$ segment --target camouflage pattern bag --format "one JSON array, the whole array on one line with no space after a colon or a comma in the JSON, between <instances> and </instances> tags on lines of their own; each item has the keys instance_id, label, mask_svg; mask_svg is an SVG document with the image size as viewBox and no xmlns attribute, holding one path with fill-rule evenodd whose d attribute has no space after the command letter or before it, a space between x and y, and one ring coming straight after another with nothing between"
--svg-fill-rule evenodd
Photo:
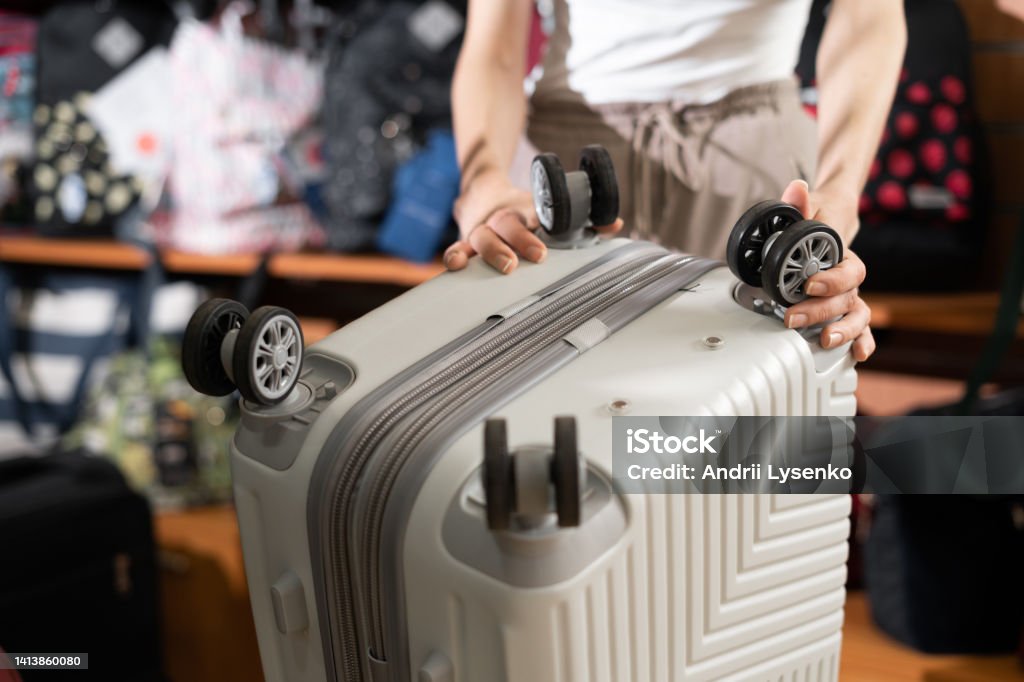
<instances>
[{"instance_id":1,"label":"camouflage pattern bag","mask_svg":"<svg viewBox=\"0 0 1024 682\"><path fill-rule=\"evenodd\" d=\"M150 343L148 353L141 350L128 350L113 357L106 377L92 387L77 424L63 440L66 447L81 447L110 458L119 466L132 487L147 495L156 507L165 508L229 501L231 493L228 447L238 419L237 396L214 398L198 394L187 384L181 369L179 343L170 337L155 337Z\"/></svg>"}]
</instances>

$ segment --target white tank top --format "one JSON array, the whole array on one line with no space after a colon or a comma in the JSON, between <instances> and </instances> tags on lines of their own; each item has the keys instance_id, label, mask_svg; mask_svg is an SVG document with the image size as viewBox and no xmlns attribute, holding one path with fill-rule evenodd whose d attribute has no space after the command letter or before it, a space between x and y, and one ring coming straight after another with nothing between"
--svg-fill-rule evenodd
<instances>
[{"instance_id":1,"label":"white tank top","mask_svg":"<svg viewBox=\"0 0 1024 682\"><path fill-rule=\"evenodd\" d=\"M713 102L740 87L792 77L812 0L554 0L555 25L543 63L527 82L535 98L580 101L595 104L623 102L676 102L689 104Z\"/></svg>"}]
</instances>

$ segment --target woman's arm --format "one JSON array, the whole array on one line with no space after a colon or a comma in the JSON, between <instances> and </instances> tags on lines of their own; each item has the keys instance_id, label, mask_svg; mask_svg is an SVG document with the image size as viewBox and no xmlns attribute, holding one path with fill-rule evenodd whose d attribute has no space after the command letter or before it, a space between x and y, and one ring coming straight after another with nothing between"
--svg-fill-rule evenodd
<instances>
[{"instance_id":1,"label":"woman's arm","mask_svg":"<svg viewBox=\"0 0 1024 682\"><path fill-rule=\"evenodd\" d=\"M1024 0L997 0L996 4L1002 11L1024 22Z\"/></svg>"},{"instance_id":2,"label":"woman's arm","mask_svg":"<svg viewBox=\"0 0 1024 682\"><path fill-rule=\"evenodd\" d=\"M494 268L504 273L511 272L518 263L516 252L537 263L547 255L544 245L527 227L536 223L529 194L511 185L508 175L518 140L524 127L526 104L523 83L532 6L531 0L470 0L467 28L452 84L452 111L458 159L462 175L460 194L455 206L455 217L459 225L461 239L446 251L444 259L448 269L462 269L473 254L478 253Z\"/></svg>"},{"instance_id":3,"label":"woman's arm","mask_svg":"<svg viewBox=\"0 0 1024 682\"><path fill-rule=\"evenodd\" d=\"M472 184L473 179L482 173L497 172L507 175L525 119L526 101L523 88L532 4L531 0L471 0L465 36L452 82L452 108L458 158L463 176L463 189Z\"/></svg>"},{"instance_id":4,"label":"woman's arm","mask_svg":"<svg viewBox=\"0 0 1024 682\"><path fill-rule=\"evenodd\" d=\"M906 27L902 0L833 0L817 58L819 145L819 168L813 191L800 180L789 185L782 199L797 206L806 216L833 226L848 246L859 229L858 203L890 111L903 62L906 43ZM866 273L864 263L848 248L843 263L811 277L805 288L810 298L789 308L786 314L786 326L797 327L827 323L821 334L821 344L828 349L853 340L853 355L862 362L876 349L870 327L871 311L858 294ZM843 319L828 323L840 315Z\"/></svg>"},{"instance_id":5,"label":"woman's arm","mask_svg":"<svg viewBox=\"0 0 1024 682\"><path fill-rule=\"evenodd\" d=\"M858 230L857 206L889 114L903 62L906 44L906 27L902 0L833 0L817 57L819 150L817 179L811 196L821 211L827 211L834 227L849 245Z\"/></svg>"},{"instance_id":6,"label":"woman's arm","mask_svg":"<svg viewBox=\"0 0 1024 682\"><path fill-rule=\"evenodd\" d=\"M511 185L509 171L525 123L526 101L523 86L526 68L526 55L533 4L531 0L470 0L467 29L452 85L452 104L457 152L462 175L461 193L454 210L462 238L445 251L444 264L451 270L462 269L476 252L491 266L503 273L514 271L520 256L534 262L542 262L548 253L545 245L532 231L538 224L530 193ZM595 226L598 231L607 234L621 229L622 221L609 226Z\"/></svg>"}]
</instances>

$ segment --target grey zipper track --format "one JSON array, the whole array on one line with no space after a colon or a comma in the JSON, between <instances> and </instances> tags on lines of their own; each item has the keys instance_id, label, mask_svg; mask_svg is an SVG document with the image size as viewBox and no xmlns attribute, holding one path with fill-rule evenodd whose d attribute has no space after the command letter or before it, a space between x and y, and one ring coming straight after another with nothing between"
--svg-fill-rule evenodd
<instances>
[{"instance_id":1,"label":"grey zipper track","mask_svg":"<svg viewBox=\"0 0 1024 682\"><path fill-rule=\"evenodd\" d=\"M377 660L387 660L383 632L383 609L380 585L380 531L384 510L398 474L410 455L421 441L435 426L461 407L475 398L477 392L491 382L493 376L500 376L518 367L589 319L650 283L659 279L692 259L687 256L673 255L631 269L629 274L623 275L608 289L587 291L575 301L580 290L571 292L566 303L574 306L566 313L560 305L534 314L541 320L530 326L542 330L537 334L515 335L529 343L503 343L504 351L492 354L490 362L482 365L471 374L463 375L457 386L458 391L432 403L408 425L403 425L400 439L389 448L385 459L375 473L375 479L368 489L368 509L358 525L364 531L359 545L363 560L358 573L363 577L369 608L367 627L371 652Z\"/></svg>"},{"instance_id":2,"label":"grey zipper track","mask_svg":"<svg viewBox=\"0 0 1024 682\"><path fill-rule=\"evenodd\" d=\"M517 367L591 317L694 259L635 244L610 254L537 293L531 303L505 319L486 323L405 371L364 398L337 427L325 444L325 456L318 464L310 495L310 522L314 559L319 559L323 577L315 583L318 598L331 599L330 611L320 614L325 633L325 661L329 672L349 682L368 679L366 675L379 673L385 657L384 612L380 587L380 529L389 494L403 466L433 428L487 386L487 378ZM436 399L444 392L458 390L457 399L446 403ZM388 435L386 458L373 458ZM324 524L322 511L329 498L331 508ZM353 446L347 434L362 434ZM395 427L404 420L412 422L408 429ZM399 447L391 445L399 437Z\"/></svg>"},{"instance_id":3,"label":"grey zipper track","mask_svg":"<svg viewBox=\"0 0 1024 682\"><path fill-rule=\"evenodd\" d=\"M664 256L658 252L616 267L580 288L558 293L543 302L539 310L528 309L514 316L484 337L474 350L392 402L364 429L360 426L356 432L363 434L346 457L331 506L329 536L332 540L331 579L335 587L335 602L332 607L340 622L338 635L341 651L350 652L342 660L346 682L355 682L362 679L361 654L356 620L357 607L354 585L347 573L350 569L350 542L339 541L347 532L345 522L354 516L350 513L358 478L377 445L395 423L432 396L459 382L465 375L522 340L527 339L540 327L549 322L549 311L561 312L563 302L600 294L609 286L630 272L644 267Z\"/></svg>"}]
</instances>

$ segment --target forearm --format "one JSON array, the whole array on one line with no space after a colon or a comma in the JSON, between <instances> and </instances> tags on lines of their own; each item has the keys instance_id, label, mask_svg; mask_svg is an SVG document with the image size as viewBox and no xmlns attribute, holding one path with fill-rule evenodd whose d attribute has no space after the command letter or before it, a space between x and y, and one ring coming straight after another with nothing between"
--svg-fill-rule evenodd
<instances>
[{"instance_id":1,"label":"forearm","mask_svg":"<svg viewBox=\"0 0 1024 682\"><path fill-rule=\"evenodd\" d=\"M495 171L507 175L525 121L526 101L523 88L524 68L522 63L505 63L493 58L474 58L464 55L459 61L452 84L452 105L454 130L459 164L463 175L462 188L464 193L474 179L484 173Z\"/></svg>"},{"instance_id":2,"label":"forearm","mask_svg":"<svg viewBox=\"0 0 1024 682\"><path fill-rule=\"evenodd\" d=\"M819 147L819 160L815 191L856 202L867 180L890 109L902 66L906 43L906 28L902 0L835 0L817 56ZM857 225L852 225L841 235L847 244L853 239Z\"/></svg>"},{"instance_id":3,"label":"forearm","mask_svg":"<svg viewBox=\"0 0 1024 682\"><path fill-rule=\"evenodd\" d=\"M467 29L452 83L452 112L458 159L462 175L462 192L466 191L476 177L494 171L507 176L525 120L526 106L523 82L525 76L527 44L533 5L531 0L469 0Z\"/></svg>"}]
</instances>

